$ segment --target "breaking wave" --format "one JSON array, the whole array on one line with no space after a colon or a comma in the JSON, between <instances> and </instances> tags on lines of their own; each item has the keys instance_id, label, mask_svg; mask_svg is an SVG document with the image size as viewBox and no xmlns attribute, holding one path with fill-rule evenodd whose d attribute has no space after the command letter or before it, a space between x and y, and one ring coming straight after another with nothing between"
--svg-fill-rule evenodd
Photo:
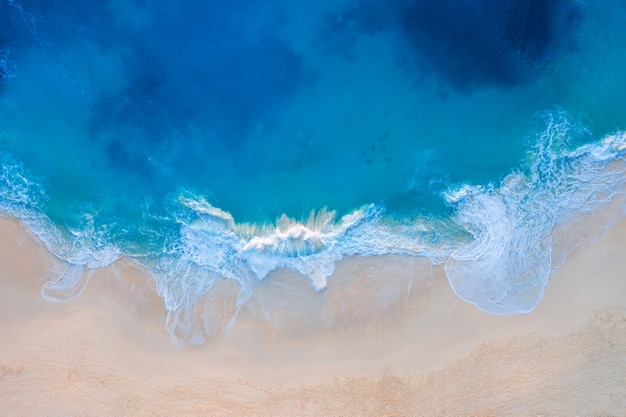
<instances>
[{"instance_id":1,"label":"breaking wave","mask_svg":"<svg viewBox=\"0 0 626 417\"><path fill-rule=\"evenodd\" d=\"M112 239L105 227L95 225L92 214L85 214L76 222L79 226L62 230L51 222L44 213L46 194L42 186L30 181L28 170L8 155L3 156L0 180L0 207L3 212L21 220L61 263L62 267L50 272L50 280L42 289L43 298L53 301L72 299L83 291L95 269L112 264L122 256L134 259L151 273L168 312L167 327L173 339L185 343L198 344L227 332L235 321L240 307L251 299L256 285L276 269L287 268L296 271L308 279L315 290L322 292L333 275L336 263L344 257L396 254L428 258L433 264L443 264L452 289L464 300L491 314L512 314L530 312L541 299L550 274L559 267L568 249L554 242L554 229L582 215L586 216L606 205L623 192L626 180L626 133L618 132L593 143L572 146L582 136L589 142L591 132L560 108L539 116L543 125L536 136L527 163L497 184L450 186L443 196L452 209L452 215L446 218L397 219L387 214L383 206L371 204L339 218L332 210L313 212L305 222L283 216L271 225L237 223L230 214L208 203L203 197L184 192L179 194L168 216L160 220L176 231L160 249L142 253L125 252L119 240ZM214 297L215 288L229 284L226 296ZM228 310L226 325L217 324ZM212 308L210 303L219 303L219 308Z\"/></svg>"}]
</instances>

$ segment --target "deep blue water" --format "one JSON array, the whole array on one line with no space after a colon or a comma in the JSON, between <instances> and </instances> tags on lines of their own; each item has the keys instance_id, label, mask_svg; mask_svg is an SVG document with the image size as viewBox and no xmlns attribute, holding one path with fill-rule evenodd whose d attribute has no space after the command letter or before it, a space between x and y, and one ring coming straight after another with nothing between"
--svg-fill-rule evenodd
<instances>
[{"instance_id":1,"label":"deep blue water","mask_svg":"<svg viewBox=\"0 0 626 417\"><path fill-rule=\"evenodd\" d=\"M553 266L551 230L577 213L592 211L623 185L623 174L610 163L622 160L626 117L626 35L622 27L626 5L618 0L583 2L572 0L353 0L304 2L280 1L53 1L0 0L0 205L4 212L22 219L53 254L67 262L67 270L44 287L44 298L61 299L80 294L92 270L125 255L143 263L154 275L175 327L179 318L222 278L239 282L238 306L250 297L256 283L277 267L290 267L309 277L315 288L322 289L342 256L396 253L429 257L436 263L445 262L450 283L462 298L495 315L530 311L539 300Z\"/></svg>"}]
</instances>

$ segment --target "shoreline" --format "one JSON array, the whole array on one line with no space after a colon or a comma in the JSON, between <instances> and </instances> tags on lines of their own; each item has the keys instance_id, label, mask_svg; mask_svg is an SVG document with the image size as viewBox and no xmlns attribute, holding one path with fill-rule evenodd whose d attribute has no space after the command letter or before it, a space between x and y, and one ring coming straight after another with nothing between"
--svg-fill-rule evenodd
<instances>
[{"instance_id":1,"label":"shoreline","mask_svg":"<svg viewBox=\"0 0 626 417\"><path fill-rule=\"evenodd\" d=\"M317 295L306 280L292 271L279 270L257 286L253 300L242 307L234 327L226 337L197 347L180 348L173 344L165 328L166 312L149 275L124 258L107 268L96 270L83 295L61 304L44 301L39 291L54 260L16 221L0 217L1 281L0 320L0 409L4 415L262 415L506 415L541 415L573 413L620 415L626 405L626 302L626 285L620 275L626 266L626 222L621 222L600 239L577 249L551 278L543 299L532 313L512 316L491 316L459 299L449 286L441 265L433 267L417 257L393 256L343 259L337 266L336 275L371 280L355 298L349 281L331 279L325 292ZM408 272L393 276L395 287L407 290L393 292L378 306L384 282L374 278L392 276L393 271ZM231 311L224 300L214 299L212 305L222 305L221 313ZM297 295L288 300L281 290Z\"/></svg>"}]
</instances>

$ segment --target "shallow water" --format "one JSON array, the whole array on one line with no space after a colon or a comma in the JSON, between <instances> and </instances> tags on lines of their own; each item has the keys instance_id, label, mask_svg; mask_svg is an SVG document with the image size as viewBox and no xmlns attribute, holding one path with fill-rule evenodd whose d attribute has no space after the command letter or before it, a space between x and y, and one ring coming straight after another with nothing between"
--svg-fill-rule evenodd
<instances>
[{"instance_id":1,"label":"shallow water","mask_svg":"<svg viewBox=\"0 0 626 417\"><path fill-rule=\"evenodd\" d=\"M316 290L324 289L337 261L344 256L398 254L426 257L445 266L453 288L464 299L493 314L529 312L540 299L552 266L552 229L575 215L600 207L624 186L622 167L625 137L620 130L626 120L626 58L621 20L626 8L621 2L448 0L444 1L333 1L298 4L284 1L210 2L88 2L0 0L0 151L3 168L0 195L2 210L23 220L55 256L67 261L67 268L43 288L44 297L55 301L79 295L93 270L125 255L136 259L152 272L171 316L170 327L223 279L233 280L238 289L232 300L238 307L249 299L257 283L278 267L289 267L307 276Z\"/></svg>"}]
</instances>

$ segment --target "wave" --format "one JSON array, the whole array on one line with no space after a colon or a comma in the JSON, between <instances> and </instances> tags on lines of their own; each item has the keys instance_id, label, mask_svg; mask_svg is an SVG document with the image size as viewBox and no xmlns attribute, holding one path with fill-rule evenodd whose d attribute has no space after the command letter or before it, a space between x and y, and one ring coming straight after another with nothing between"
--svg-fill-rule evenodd
<instances>
[{"instance_id":1,"label":"wave","mask_svg":"<svg viewBox=\"0 0 626 417\"><path fill-rule=\"evenodd\" d=\"M93 217L88 214L81 215L82 229L70 229L70 235L64 234L45 214L42 209L48 197L41 185L29 179L29 172L21 163L7 154L0 154L1 169L0 174L0 213L7 214L20 220L48 250L59 261L49 273L50 279L42 288L42 296L49 301L66 301L76 298L84 291L95 269L110 265L120 258L121 253L112 243L108 242L103 231L94 228Z\"/></svg>"},{"instance_id":2,"label":"wave","mask_svg":"<svg viewBox=\"0 0 626 417\"><path fill-rule=\"evenodd\" d=\"M189 344L198 344L227 333L235 322L241 307L251 299L257 285L276 269L287 268L296 271L308 279L315 290L323 292L334 272L336 263L344 257L396 254L428 258L432 264L443 264L452 288L464 300L491 314L512 314L530 312L541 299L550 274L559 267L571 248L555 238L555 229L581 215L587 215L605 206L623 192L626 180L626 133L620 132L606 136L603 140L572 148L572 143L582 137L589 141L591 132L560 108L540 115L543 126L534 138L535 145L529 153L527 165L510 174L498 184L476 185L464 184L446 191L444 197L455 213L450 218L398 220L387 214L383 206L371 204L339 218L330 210L315 212L304 222L282 216L274 225L238 224L230 214L211 205L201 196L181 192L168 219L175 222L176 234L169 244L147 254L124 253L110 238L106 231L94 225L92 214L84 214L76 226L64 234L47 218L42 209L47 196L41 187L28 180L28 172L16 161L5 155L0 183L0 210L21 219L62 264L42 290L43 297L54 302L74 298L84 290L94 269L112 264L122 256L130 257L147 268L151 273L168 312L167 327L173 340ZM576 236L577 244L588 238L582 233Z\"/></svg>"},{"instance_id":3,"label":"wave","mask_svg":"<svg viewBox=\"0 0 626 417\"><path fill-rule=\"evenodd\" d=\"M506 177L499 186L463 186L446 194L446 199L457 207L455 222L463 227L472 237L471 241L459 247L446 261L445 270L452 287L461 298L492 314L512 314L532 311L541 298L553 267L554 249L552 229L580 215L587 215L611 201L618 193L622 193L626 182L624 160L626 136L623 132L608 136L602 142L584 145L572 151L568 151L568 144L574 137L590 133L561 109L541 115L547 127L540 135L532 153L532 160L528 173L516 172Z\"/></svg>"}]
</instances>

